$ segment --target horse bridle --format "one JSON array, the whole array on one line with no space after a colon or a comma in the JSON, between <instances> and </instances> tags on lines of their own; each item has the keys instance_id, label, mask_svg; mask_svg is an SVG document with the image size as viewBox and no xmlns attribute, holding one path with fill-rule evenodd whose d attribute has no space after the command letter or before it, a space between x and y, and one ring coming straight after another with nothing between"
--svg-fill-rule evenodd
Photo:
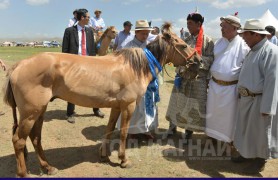
<instances>
[{"instance_id":1,"label":"horse bridle","mask_svg":"<svg viewBox=\"0 0 278 180\"><path fill-rule=\"evenodd\" d=\"M193 54L191 54L187 57L185 57L181 51L176 47L174 43L170 43L172 48L176 49L175 50L173 53L172 59L173 57L173 60L176 54L176 50L179 54L180 55L184 58L186 62L190 62L187 60L191 59L195 54L196 56L197 51L194 49L195 50L191 53Z\"/></svg>"},{"instance_id":2,"label":"horse bridle","mask_svg":"<svg viewBox=\"0 0 278 180\"><path fill-rule=\"evenodd\" d=\"M186 62L186 65L187 67L190 62L187 60L191 59L195 54L196 56L197 51L194 49L195 50L191 53L193 54L191 54L187 57L185 57L182 53L174 44L175 43L170 43L171 47L175 49L173 53L172 59L173 57L173 60L176 54L176 51L184 58ZM165 67L164 67L166 74L170 77L174 79L174 77L170 76Z\"/></svg>"}]
</instances>

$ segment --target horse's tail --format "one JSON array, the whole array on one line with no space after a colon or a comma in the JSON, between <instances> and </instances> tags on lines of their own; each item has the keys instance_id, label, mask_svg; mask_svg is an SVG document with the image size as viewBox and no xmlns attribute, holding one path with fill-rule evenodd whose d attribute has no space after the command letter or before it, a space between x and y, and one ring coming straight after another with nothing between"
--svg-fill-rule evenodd
<instances>
[{"instance_id":1,"label":"horse's tail","mask_svg":"<svg viewBox=\"0 0 278 180\"><path fill-rule=\"evenodd\" d=\"M7 73L7 78L6 83L3 89L4 90L4 94L3 101L12 108L14 122L12 130L14 135L18 127L18 123L16 107L17 107L13 92L11 84L11 80L10 77L13 71L17 66L19 64L15 64ZM28 151L25 145L24 151L24 155L27 160L27 158Z\"/></svg>"},{"instance_id":2,"label":"horse's tail","mask_svg":"<svg viewBox=\"0 0 278 180\"><path fill-rule=\"evenodd\" d=\"M13 71L17 66L17 64L10 69L8 71L6 76L7 78L5 86L3 90L4 90L4 94L3 101L12 108L13 114L14 123L13 128L13 134L14 134L18 126L18 122L17 118L16 107L17 106L15 100L11 84L11 80L10 78Z\"/></svg>"}]
</instances>

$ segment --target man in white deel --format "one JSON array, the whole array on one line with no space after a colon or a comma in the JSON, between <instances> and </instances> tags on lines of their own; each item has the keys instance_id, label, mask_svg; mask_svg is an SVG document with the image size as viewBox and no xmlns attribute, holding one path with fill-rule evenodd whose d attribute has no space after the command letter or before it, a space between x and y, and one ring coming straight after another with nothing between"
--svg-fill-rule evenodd
<instances>
[{"instance_id":1,"label":"man in white deel","mask_svg":"<svg viewBox=\"0 0 278 180\"><path fill-rule=\"evenodd\" d=\"M241 156L232 158L233 162L241 162L250 157L249 164L243 169L244 173L252 174L256 174L262 171L265 167L266 159L273 158L278 158L278 132L277 117L275 117L277 111L278 95L278 47L267 40L266 35L269 34L265 29L264 23L259 19L251 19L246 21L244 28L240 32L243 38L251 49L245 59L239 76L238 89L240 96L239 100L234 144Z\"/></svg>"},{"instance_id":2,"label":"man in white deel","mask_svg":"<svg viewBox=\"0 0 278 180\"><path fill-rule=\"evenodd\" d=\"M233 141L236 119L236 108L238 100L237 85L238 79L242 64L243 60L249 51L250 49L241 37L238 35L237 30L241 27L240 20L237 16L237 12L235 15L229 15L225 17L220 17L221 23L222 38L218 40L215 44L214 49L214 61L210 69L211 74L212 78L209 83L208 98L207 102L206 127L205 131L208 136L218 140L223 141L229 143Z\"/></svg>"}]
</instances>

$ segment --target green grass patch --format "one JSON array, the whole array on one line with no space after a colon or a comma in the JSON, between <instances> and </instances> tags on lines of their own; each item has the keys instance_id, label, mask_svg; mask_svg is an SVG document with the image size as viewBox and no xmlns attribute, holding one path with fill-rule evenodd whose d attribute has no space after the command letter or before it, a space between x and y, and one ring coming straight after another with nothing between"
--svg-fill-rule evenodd
<instances>
[{"instance_id":1,"label":"green grass patch","mask_svg":"<svg viewBox=\"0 0 278 180\"><path fill-rule=\"evenodd\" d=\"M30 47L0 47L0 59L1 59L7 64L13 64L18 61L32 56L33 55L42 52L61 52L61 47L59 48L46 48L40 47L36 48Z\"/></svg>"}]
</instances>

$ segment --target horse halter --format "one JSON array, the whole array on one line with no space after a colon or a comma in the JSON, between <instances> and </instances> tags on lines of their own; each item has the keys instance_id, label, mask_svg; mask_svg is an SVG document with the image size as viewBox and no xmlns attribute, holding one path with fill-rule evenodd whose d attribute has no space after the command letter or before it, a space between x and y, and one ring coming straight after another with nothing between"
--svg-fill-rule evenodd
<instances>
[{"instance_id":1,"label":"horse halter","mask_svg":"<svg viewBox=\"0 0 278 180\"><path fill-rule=\"evenodd\" d=\"M176 54L177 51L179 54L180 55L184 58L187 63L187 66L189 64L189 60L195 55L196 55L197 52L194 48L194 51L187 57L185 57L181 51L176 47L174 43L170 43L172 48L174 49L173 56L172 55L173 60Z\"/></svg>"}]
</instances>

